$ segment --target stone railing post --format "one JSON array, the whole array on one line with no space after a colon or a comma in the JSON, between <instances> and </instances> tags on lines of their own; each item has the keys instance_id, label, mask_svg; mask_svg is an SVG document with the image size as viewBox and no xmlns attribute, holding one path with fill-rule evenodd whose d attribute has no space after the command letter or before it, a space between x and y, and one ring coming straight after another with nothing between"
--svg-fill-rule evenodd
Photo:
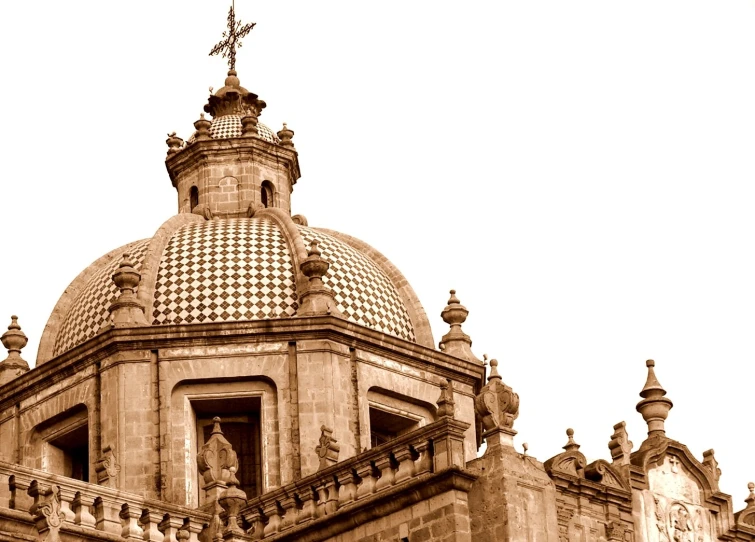
<instances>
[{"instance_id":1,"label":"stone railing post","mask_svg":"<svg viewBox=\"0 0 755 542\"><path fill-rule=\"evenodd\" d=\"M394 452L395 459L398 464L398 469L395 475L395 479L394 483L397 484L405 480L412 478L415 474L415 460L410 446L408 444L403 446Z\"/></svg>"},{"instance_id":2,"label":"stone railing post","mask_svg":"<svg viewBox=\"0 0 755 542\"><path fill-rule=\"evenodd\" d=\"M178 518L168 515L166 515L158 525L158 528L164 537L162 542L178 542L178 533L183 526L184 522L182 518Z\"/></svg>"},{"instance_id":3,"label":"stone railing post","mask_svg":"<svg viewBox=\"0 0 755 542\"><path fill-rule=\"evenodd\" d=\"M328 499L328 490L325 483L321 483L315 488L317 492L316 517L320 518L327 515L326 507Z\"/></svg>"},{"instance_id":4,"label":"stone railing post","mask_svg":"<svg viewBox=\"0 0 755 542\"><path fill-rule=\"evenodd\" d=\"M380 477L376 483L375 490L379 491L387 487L394 485L395 481L395 472L392 459L390 454L379 458L375 462L375 466L380 472Z\"/></svg>"},{"instance_id":5,"label":"stone railing post","mask_svg":"<svg viewBox=\"0 0 755 542\"><path fill-rule=\"evenodd\" d=\"M429 441L424 440L413 447L419 456L415 462L415 475L420 475L432 471L433 463L431 453L431 449Z\"/></svg>"},{"instance_id":6,"label":"stone railing post","mask_svg":"<svg viewBox=\"0 0 755 542\"><path fill-rule=\"evenodd\" d=\"M263 513L269 519L264 529L264 536L270 536L280 531L281 518L278 506L277 501L273 500L273 501L265 505L263 509Z\"/></svg>"},{"instance_id":7,"label":"stone railing post","mask_svg":"<svg viewBox=\"0 0 755 542\"><path fill-rule=\"evenodd\" d=\"M144 509L140 517L139 523L143 531L143 540L149 542L164 542L165 536L159 529L159 527L162 522L164 515L156 512L152 512L146 509Z\"/></svg>"},{"instance_id":8,"label":"stone railing post","mask_svg":"<svg viewBox=\"0 0 755 542\"><path fill-rule=\"evenodd\" d=\"M464 444L464 429L469 425L446 417L446 423L447 431L444 432L443 436L433 439L434 457L434 472L453 466L465 467Z\"/></svg>"},{"instance_id":9,"label":"stone railing post","mask_svg":"<svg viewBox=\"0 0 755 542\"><path fill-rule=\"evenodd\" d=\"M374 468L370 463L357 468L357 474L361 480L361 482L357 489L357 499L361 499L366 497L375 492L376 479L374 475Z\"/></svg>"},{"instance_id":10,"label":"stone railing post","mask_svg":"<svg viewBox=\"0 0 755 542\"><path fill-rule=\"evenodd\" d=\"M72 503L75 497L76 493L74 490L62 487L59 487L59 493L61 508L61 512L64 516L65 521L72 524L75 523L75 513L72 509Z\"/></svg>"},{"instance_id":11,"label":"stone railing post","mask_svg":"<svg viewBox=\"0 0 755 542\"><path fill-rule=\"evenodd\" d=\"M75 496L72 502L72 506L74 513L74 524L85 527L95 528L96 520L91 512L94 502L94 498L89 496L84 495L79 491Z\"/></svg>"},{"instance_id":12,"label":"stone railing post","mask_svg":"<svg viewBox=\"0 0 755 542\"><path fill-rule=\"evenodd\" d=\"M261 540L264 536L264 528L265 526L260 511L256 508L255 508L245 514L244 518L251 527L246 534L250 535L252 540Z\"/></svg>"},{"instance_id":13,"label":"stone railing post","mask_svg":"<svg viewBox=\"0 0 755 542\"><path fill-rule=\"evenodd\" d=\"M119 515L122 524L121 537L128 540L144 540L144 532L139 523L142 511L126 504L123 504Z\"/></svg>"},{"instance_id":14,"label":"stone railing post","mask_svg":"<svg viewBox=\"0 0 755 542\"><path fill-rule=\"evenodd\" d=\"M108 532L114 534L121 534L122 526L120 515L121 509L121 504L116 501L109 498L97 497L94 502L95 518L96 522L95 526L97 530Z\"/></svg>"},{"instance_id":15,"label":"stone railing post","mask_svg":"<svg viewBox=\"0 0 755 542\"><path fill-rule=\"evenodd\" d=\"M9 505L10 509L28 511L34 502L28 493L30 487L31 481L12 474L9 478L9 487L11 495L10 496Z\"/></svg>"},{"instance_id":16,"label":"stone railing post","mask_svg":"<svg viewBox=\"0 0 755 542\"><path fill-rule=\"evenodd\" d=\"M302 507L297 516L297 523L301 524L313 520L316 516L316 509L315 505L314 492L311 487L303 487L298 490L298 496L302 503Z\"/></svg>"},{"instance_id":17,"label":"stone railing post","mask_svg":"<svg viewBox=\"0 0 755 542\"><path fill-rule=\"evenodd\" d=\"M297 521L297 515L298 511L296 507L296 502L294 494L287 494L281 498L280 503L283 510L283 517L280 526L280 530L283 531L296 525Z\"/></svg>"},{"instance_id":18,"label":"stone railing post","mask_svg":"<svg viewBox=\"0 0 755 542\"><path fill-rule=\"evenodd\" d=\"M355 477L351 469L340 473L336 476L340 485L339 489L338 506L339 508L355 500L356 498L356 482Z\"/></svg>"}]
</instances>

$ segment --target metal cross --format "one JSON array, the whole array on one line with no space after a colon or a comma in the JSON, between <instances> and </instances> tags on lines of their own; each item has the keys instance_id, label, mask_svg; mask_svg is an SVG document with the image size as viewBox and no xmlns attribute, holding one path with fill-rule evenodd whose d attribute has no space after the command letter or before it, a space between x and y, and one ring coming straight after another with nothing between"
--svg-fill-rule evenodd
<instances>
[{"instance_id":1,"label":"metal cross","mask_svg":"<svg viewBox=\"0 0 755 542\"><path fill-rule=\"evenodd\" d=\"M235 68L236 47L241 47L240 39L246 36L254 27L256 23L247 24L242 27L240 22L237 22L235 18L235 1L230 8L227 20L228 24L228 30L223 33L223 40L214 46L209 55L212 56L219 54L228 59L229 69L234 70Z\"/></svg>"}]
</instances>

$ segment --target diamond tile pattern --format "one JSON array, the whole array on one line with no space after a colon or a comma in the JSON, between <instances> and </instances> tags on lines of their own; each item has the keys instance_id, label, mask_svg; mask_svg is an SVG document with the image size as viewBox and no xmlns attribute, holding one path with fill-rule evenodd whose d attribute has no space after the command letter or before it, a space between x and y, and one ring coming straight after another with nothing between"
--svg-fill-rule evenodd
<instances>
[{"instance_id":1,"label":"diamond tile pattern","mask_svg":"<svg viewBox=\"0 0 755 542\"><path fill-rule=\"evenodd\" d=\"M232 114L214 118L210 128L210 133L211 137L216 139L240 137L242 133L242 129L241 116ZM258 122L257 126L259 137L271 143L279 143L280 141L276 134L267 126Z\"/></svg>"},{"instance_id":2,"label":"diamond tile pattern","mask_svg":"<svg viewBox=\"0 0 755 542\"><path fill-rule=\"evenodd\" d=\"M166 324L263 319L295 315L297 306L293 267L286 240L274 224L263 219L240 219L218 220L186 225L174 233L165 250L158 271L152 315L154 324Z\"/></svg>"},{"instance_id":3,"label":"diamond tile pattern","mask_svg":"<svg viewBox=\"0 0 755 542\"><path fill-rule=\"evenodd\" d=\"M109 314L108 308L117 297L118 289L112 279L113 274L122 261L119 255L92 276L90 280L73 303L61 326L57 336L54 351L54 356L64 352L96 335L102 328L108 320ZM136 270L140 271L142 264L150 239L146 239L129 244L122 249L123 254L128 252Z\"/></svg>"},{"instance_id":4,"label":"diamond tile pattern","mask_svg":"<svg viewBox=\"0 0 755 542\"><path fill-rule=\"evenodd\" d=\"M150 309L153 325L204 322L250 320L294 316L298 307L293 264L286 239L274 222L260 218L239 218L187 224L178 229L169 240L162 256L157 275L153 305ZM394 285L373 261L345 243L313 228L298 226L306 247L316 238L323 256L332 263L323 281L333 290L339 308L346 318L356 323L411 341L415 338L410 318ZM96 335L105 324L109 315L108 308L117 296L117 289L111 278L121 260L117 257L95 273L72 305L61 326L55 343L54 356L64 352ZM136 269L140 271L150 239L129 244L121 251L130 253Z\"/></svg>"},{"instance_id":5,"label":"diamond tile pattern","mask_svg":"<svg viewBox=\"0 0 755 542\"><path fill-rule=\"evenodd\" d=\"M338 307L347 319L368 327L411 341L416 340L410 318L396 289L390 280L377 266L373 261L348 245L312 228L298 226L306 247L314 240L318 240L322 257L330 261L331 265L324 279L324 283L333 290Z\"/></svg>"}]
</instances>

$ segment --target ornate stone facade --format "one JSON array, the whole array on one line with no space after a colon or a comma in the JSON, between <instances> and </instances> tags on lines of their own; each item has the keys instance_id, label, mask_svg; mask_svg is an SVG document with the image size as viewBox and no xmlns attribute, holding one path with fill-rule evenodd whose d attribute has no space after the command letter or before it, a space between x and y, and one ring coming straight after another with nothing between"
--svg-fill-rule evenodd
<instances>
[{"instance_id":1,"label":"ornate stone facade","mask_svg":"<svg viewBox=\"0 0 755 542\"><path fill-rule=\"evenodd\" d=\"M2 340L10 355L0 364L0 540L298 541L669 542L755 541L755 486L750 485L745 508L735 514L730 497L718 491L719 465L711 449L699 461L684 445L666 436L664 422L673 406L648 360L648 376L637 409L648 424L648 435L636 450L622 421L614 426L605 459L587 460L570 428L563 451L542 462L512 446L521 400L492 359L489 370L472 352L472 340L462 329L468 313L453 289L441 317L450 327L436 347L425 312L403 275L377 251L348 235L310 226L302 215L290 216L290 199L300 172L293 131L284 125L277 135L257 120L267 104L243 87L233 67L220 90L210 95L205 111L186 140L170 133L165 167L178 196L178 212L151 237L105 254L77 277L59 300L41 340L37 365L32 371L20 356L27 339L14 316Z\"/></svg>"}]
</instances>

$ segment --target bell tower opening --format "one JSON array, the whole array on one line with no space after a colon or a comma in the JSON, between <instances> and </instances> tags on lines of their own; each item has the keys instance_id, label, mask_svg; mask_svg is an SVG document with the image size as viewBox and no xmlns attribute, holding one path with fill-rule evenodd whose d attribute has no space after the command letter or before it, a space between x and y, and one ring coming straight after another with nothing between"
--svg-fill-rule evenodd
<instances>
[{"instance_id":1,"label":"bell tower opening","mask_svg":"<svg viewBox=\"0 0 755 542\"><path fill-rule=\"evenodd\" d=\"M190 210L193 212L196 207L198 206L199 202L199 198L198 189L195 185L190 188Z\"/></svg>"},{"instance_id":2,"label":"bell tower opening","mask_svg":"<svg viewBox=\"0 0 755 542\"><path fill-rule=\"evenodd\" d=\"M261 189L261 203L265 208L272 207L274 203L274 191L273 186L271 182L266 180L262 182Z\"/></svg>"}]
</instances>

